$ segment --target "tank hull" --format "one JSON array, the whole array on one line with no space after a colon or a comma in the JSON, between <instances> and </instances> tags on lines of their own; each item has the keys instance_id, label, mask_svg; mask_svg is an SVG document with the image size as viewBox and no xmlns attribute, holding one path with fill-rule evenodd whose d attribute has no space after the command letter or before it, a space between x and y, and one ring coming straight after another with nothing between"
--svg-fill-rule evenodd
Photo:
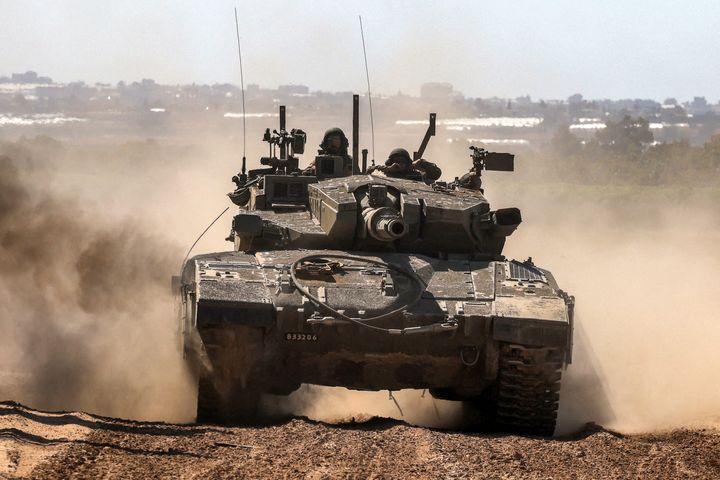
<instances>
[{"instance_id":1,"label":"tank hull","mask_svg":"<svg viewBox=\"0 0 720 480\"><path fill-rule=\"evenodd\" d=\"M529 263L510 261L480 261L461 258L440 259L411 254L313 250L281 250L254 253L226 252L197 256L188 262L183 274L183 304L182 327L187 357L202 379L210 379L216 395L237 403L228 392L288 394L304 383L343 387L365 390L429 389L434 396L472 402L483 398L498 405L501 379L518 366L538 372L548 387L541 390L555 399L561 368L570 361L572 330L572 299L558 288L551 274ZM558 400L551 401L553 423ZM541 367L526 367L534 361L541 362Z\"/></svg>"}]
</instances>

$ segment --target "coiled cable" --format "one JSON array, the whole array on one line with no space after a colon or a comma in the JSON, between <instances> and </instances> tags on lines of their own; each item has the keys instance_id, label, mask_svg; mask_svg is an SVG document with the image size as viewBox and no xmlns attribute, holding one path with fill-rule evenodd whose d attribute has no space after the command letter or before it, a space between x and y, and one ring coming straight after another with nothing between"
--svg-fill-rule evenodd
<instances>
[{"instance_id":1,"label":"coiled cable","mask_svg":"<svg viewBox=\"0 0 720 480\"><path fill-rule=\"evenodd\" d=\"M385 320L407 311L420 301L427 287L426 283L417 273L394 264L379 260L345 254L311 254L300 257L291 264L290 271L290 278L297 289L305 296L336 319L341 319L359 326L389 334L402 335L409 333L416 333L428 331L436 331L439 325L441 329L446 330L445 324L438 324L398 329L380 327L368 323ZM304 262L316 258L325 259L330 258L356 261L381 267L400 273L413 281L418 287L415 297L404 305L389 312L360 320L349 316L333 308L326 302L322 301L298 281L296 273L299 266Z\"/></svg>"}]
</instances>

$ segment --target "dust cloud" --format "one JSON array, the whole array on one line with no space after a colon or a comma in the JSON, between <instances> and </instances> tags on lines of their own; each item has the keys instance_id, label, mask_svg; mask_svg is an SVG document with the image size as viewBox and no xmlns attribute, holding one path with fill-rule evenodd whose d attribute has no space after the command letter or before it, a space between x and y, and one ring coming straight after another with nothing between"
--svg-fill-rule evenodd
<instances>
[{"instance_id":1,"label":"dust cloud","mask_svg":"<svg viewBox=\"0 0 720 480\"><path fill-rule=\"evenodd\" d=\"M368 391L356 391L343 388L312 385L304 385L287 398L274 397L266 402L265 409L272 414L285 414L290 413L307 417L314 420L335 424L356 422L361 423L376 417L399 419L413 425L437 428L453 428L461 426L462 414L460 403L435 399L427 391L409 390L372 392Z\"/></svg>"},{"instance_id":2,"label":"dust cloud","mask_svg":"<svg viewBox=\"0 0 720 480\"><path fill-rule=\"evenodd\" d=\"M551 268L562 287L575 295L577 301L574 360L565 373L561 395L558 432L567 433L590 421L625 432L654 431L686 426L720 426L720 384L717 377L720 360L716 344L720 334L720 298L714 278L720 266L720 231L717 214L712 206L687 195L679 203L670 198L648 202L640 191L612 200L598 196L578 195L561 201L563 194L535 191L531 195L516 198L523 207L525 222L510 241L506 250L508 255L523 258L532 255L535 263Z\"/></svg>"},{"instance_id":3,"label":"dust cloud","mask_svg":"<svg viewBox=\"0 0 720 480\"><path fill-rule=\"evenodd\" d=\"M179 249L156 234L139 220L107 218L100 206L90 207L75 199L53 194L40 188L48 180L28 169L18 170L19 157L0 156L0 365L0 397L27 403L39 408L84 410L105 415L139 419L188 421L186 404L194 400L182 364L168 278L178 267Z\"/></svg>"}]
</instances>

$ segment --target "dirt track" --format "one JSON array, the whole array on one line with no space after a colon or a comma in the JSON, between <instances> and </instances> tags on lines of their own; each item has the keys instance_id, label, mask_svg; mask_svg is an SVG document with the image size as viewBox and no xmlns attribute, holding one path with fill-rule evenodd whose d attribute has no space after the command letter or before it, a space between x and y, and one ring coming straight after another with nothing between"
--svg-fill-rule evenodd
<instances>
[{"instance_id":1,"label":"dirt track","mask_svg":"<svg viewBox=\"0 0 720 480\"><path fill-rule=\"evenodd\" d=\"M549 440L511 436L473 435L417 428L394 421L377 419L361 424L329 425L297 418L262 428L227 428L212 426L190 426L134 422L98 417L82 413L49 413L36 411L11 402L2 402L0 406L0 478L67 478L129 477L202 478L556 478L720 478L720 432L716 430L681 430L658 435L624 436L597 428L587 430L571 438Z\"/></svg>"}]
</instances>

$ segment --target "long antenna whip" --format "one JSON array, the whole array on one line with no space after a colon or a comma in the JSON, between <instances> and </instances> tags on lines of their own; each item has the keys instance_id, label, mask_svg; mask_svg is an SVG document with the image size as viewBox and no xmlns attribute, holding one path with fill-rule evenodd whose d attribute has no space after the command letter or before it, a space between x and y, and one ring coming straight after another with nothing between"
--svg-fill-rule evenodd
<instances>
[{"instance_id":1,"label":"long antenna whip","mask_svg":"<svg viewBox=\"0 0 720 480\"><path fill-rule=\"evenodd\" d=\"M237 8L234 8L238 51L240 70L241 87L242 109L243 135L243 148L242 169L241 173L244 175L246 171L246 123L245 100L244 80L243 73L241 49L239 31L239 26L237 12Z\"/></svg>"},{"instance_id":2,"label":"long antenna whip","mask_svg":"<svg viewBox=\"0 0 720 480\"><path fill-rule=\"evenodd\" d=\"M182 268L184 268L185 264L191 253L194 248L200 240L205 234L220 218L224 213L228 211L230 207L226 207L205 229L197 238L188 251L182 263Z\"/></svg>"},{"instance_id":3,"label":"long antenna whip","mask_svg":"<svg viewBox=\"0 0 720 480\"><path fill-rule=\"evenodd\" d=\"M369 104L371 127L372 156L372 165L375 166L375 147L374 128L373 113L371 92L368 66L363 27L362 18L363 17L359 16L361 34L365 67L366 72L367 86Z\"/></svg>"}]
</instances>

